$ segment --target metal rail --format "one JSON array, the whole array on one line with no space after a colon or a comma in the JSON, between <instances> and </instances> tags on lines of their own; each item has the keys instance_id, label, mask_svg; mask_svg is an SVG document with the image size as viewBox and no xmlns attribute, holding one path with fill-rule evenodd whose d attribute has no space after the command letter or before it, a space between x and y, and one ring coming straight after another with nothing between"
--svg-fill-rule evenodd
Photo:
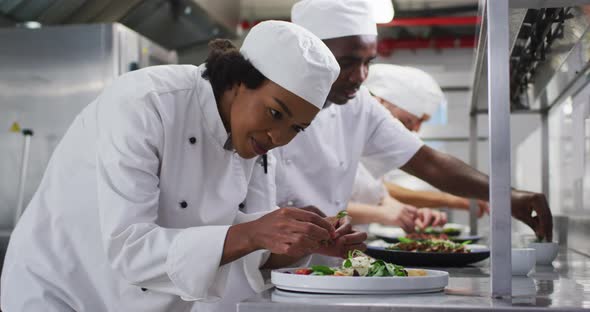
<instances>
[{"instance_id":1,"label":"metal rail","mask_svg":"<svg viewBox=\"0 0 590 312\"><path fill-rule=\"evenodd\" d=\"M471 146L470 153L471 163L476 165L477 153L475 149L477 133L476 115L487 113L489 118L490 192L491 216L490 220L491 262L491 296L496 297L511 297L511 211L510 198L511 194L510 121L511 107L510 103L509 54L515 50L510 48L512 41L509 27L510 17L510 9L551 8L558 8L590 4L590 0L480 0L480 9L481 23L475 65L472 100L470 108L471 124L470 128ZM545 95L546 103L536 110L512 110L513 114L540 114L542 118L542 132L545 142L548 132L547 113L557 99ZM558 29L546 24L539 27L540 38L544 40L531 51L539 54L546 47L547 37L551 40L560 34ZM548 142L542 144L543 181L543 191L548 192ZM564 19L566 11L553 10L547 23L552 24L556 19L559 23ZM566 90L569 95L577 89L580 80L568 76ZM590 70L587 64L578 66L580 73L576 71L575 76L585 75ZM478 108L477 102L487 101L487 109ZM471 219L475 213L474 207L471 208ZM582 46L576 44L576 49ZM563 85L560 90L564 91Z\"/></svg>"},{"instance_id":2,"label":"metal rail","mask_svg":"<svg viewBox=\"0 0 590 312\"><path fill-rule=\"evenodd\" d=\"M490 197L491 217L490 221L491 235L490 243L491 247L491 288L492 296L501 298L511 296L511 282L512 278L511 269L511 175L510 134L510 108L506 101L509 97L509 72L508 68L509 56L509 0L488 0L486 4L487 16L487 43L488 99L490 146L489 150L490 160Z\"/></svg>"}]
</instances>

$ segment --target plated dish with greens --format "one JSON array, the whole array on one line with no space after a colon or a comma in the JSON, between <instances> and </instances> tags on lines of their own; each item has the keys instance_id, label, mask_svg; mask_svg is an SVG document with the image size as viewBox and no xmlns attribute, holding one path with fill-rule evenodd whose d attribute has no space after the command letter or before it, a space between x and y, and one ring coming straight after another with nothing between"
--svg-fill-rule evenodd
<instances>
[{"instance_id":1,"label":"plated dish with greens","mask_svg":"<svg viewBox=\"0 0 590 312\"><path fill-rule=\"evenodd\" d=\"M383 260L375 259L360 251L354 251L349 254L347 258L343 260L340 266L334 267L319 265L300 268L274 270L271 274L271 281L280 290L316 293L359 294L395 294L435 292L443 290L448 284L448 272L440 271L408 268Z\"/></svg>"},{"instance_id":2,"label":"plated dish with greens","mask_svg":"<svg viewBox=\"0 0 590 312\"><path fill-rule=\"evenodd\" d=\"M481 245L470 245L468 242L464 243L458 243L447 240L412 240L405 238L400 238L400 242L393 244L386 243L369 245L366 252L369 256L386 261L393 262L399 265L403 265L439 267L461 267L487 259L491 255L488 247Z\"/></svg>"},{"instance_id":3,"label":"plated dish with greens","mask_svg":"<svg viewBox=\"0 0 590 312\"><path fill-rule=\"evenodd\" d=\"M380 260L375 259L358 250L350 252L348 258L343 261L340 267L332 267L320 265L314 265L309 267L296 269L291 272L286 272L301 275L328 276L348 276L371 277L382 277L395 276L399 277L414 276L425 276L426 274L425 270L413 269L407 269L402 266Z\"/></svg>"},{"instance_id":4,"label":"plated dish with greens","mask_svg":"<svg viewBox=\"0 0 590 312\"><path fill-rule=\"evenodd\" d=\"M424 229L416 229L416 233L435 235L444 235L448 237L457 236L461 234L462 230L461 228L455 227L427 227Z\"/></svg>"},{"instance_id":5,"label":"plated dish with greens","mask_svg":"<svg viewBox=\"0 0 590 312\"><path fill-rule=\"evenodd\" d=\"M468 253L471 251L468 245L471 241L466 241L462 243L457 243L449 240L435 239L425 239L415 240L407 238L399 237L399 242L386 247L387 250L391 250L415 252L440 253Z\"/></svg>"}]
</instances>

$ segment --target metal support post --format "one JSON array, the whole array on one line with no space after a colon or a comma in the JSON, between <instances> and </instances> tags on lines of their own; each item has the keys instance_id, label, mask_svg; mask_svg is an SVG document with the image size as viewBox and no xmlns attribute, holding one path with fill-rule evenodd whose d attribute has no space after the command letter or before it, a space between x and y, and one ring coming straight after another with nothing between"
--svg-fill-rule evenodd
<instances>
[{"instance_id":1,"label":"metal support post","mask_svg":"<svg viewBox=\"0 0 590 312\"><path fill-rule=\"evenodd\" d=\"M478 165L478 142L477 137L478 133L477 124L477 114L471 114L470 119L470 127L469 148L469 152L470 166L477 169ZM470 235L477 235L478 231L478 213L479 208L476 199L471 199L470 202L469 224L470 226Z\"/></svg>"},{"instance_id":2,"label":"metal support post","mask_svg":"<svg viewBox=\"0 0 590 312\"><path fill-rule=\"evenodd\" d=\"M491 236L491 291L493 297L511 297L511 165L509 78L509 0L486 0L487 17L488 95L489 128L490 140L490 194L491 216L490 220Z\"/></svg>"},{"instance_id":3,"label":"metal support post","mask_svg":"<svg viewBox=\"0 0 590 312\"><path fill-rule=\"evenodd\" d=\"M549 200L549 138L548 111L544 111L541 115L541 160L542 188L542 192Z\"/></svg>"}]
</instances>

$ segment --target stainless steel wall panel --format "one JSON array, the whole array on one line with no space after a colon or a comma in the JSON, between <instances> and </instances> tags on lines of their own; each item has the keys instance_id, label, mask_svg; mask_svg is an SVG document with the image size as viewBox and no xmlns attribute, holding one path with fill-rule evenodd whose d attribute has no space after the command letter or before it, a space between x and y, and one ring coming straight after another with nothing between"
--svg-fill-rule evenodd
<instances>
[{"instance_id":1,"label":"stainless steel wall panel","mask_svg":"<svg viewBox=\"0 0 590 312\"><path fill-rule=\"evenodd\" d=\"M87 26L54 27L35 30L25 29L0 29L0 41L11 43L6 45L0 45L0 120L0 128L5 136L18 136L17 141L9 137L6 142L9 153L0 155L0 162L9 164L3 174L7 183L16 185L20 163L14 161L15 154L19 160L22 143L20 134L11 134L7 132L13 122L18 122L22 127L34 129L35 133L31 143L31 156L25 191L25 204L29 201L40 181L46 165L53 150L73 119L117 74L114 65L116 61L112 41L112 27L108 25ZM12 186L1 192L0 221L0 228L11 228L17 195Z\"/></svg>"},{"instance_id":2,"label":"stainless steel wall panel","mask_svg":"<svg viewBox=\"0 0 590 312\"><path fill-rule=\"evenodd\" d=\"M127 72L132 68L131 63L144 67L154 64L176 63L176 54L155 45L131 30L120 24L98 24L46 27L39 29L0 29L0 42L11 42L0 46L0 146L1 150L0 161L3 177L0 187L0 229L12 229L17 197L17 188L23 139L20 134L7 131L13 122L17 122L24 128L32 128L36 134L31 139L29 169L27 174L24 197L25 205L29 202L41 179L52 152L76 115L98 95L104 87L120 74ZM142 58L149 60L142 63Z\"/></svg>"}]
</instances>

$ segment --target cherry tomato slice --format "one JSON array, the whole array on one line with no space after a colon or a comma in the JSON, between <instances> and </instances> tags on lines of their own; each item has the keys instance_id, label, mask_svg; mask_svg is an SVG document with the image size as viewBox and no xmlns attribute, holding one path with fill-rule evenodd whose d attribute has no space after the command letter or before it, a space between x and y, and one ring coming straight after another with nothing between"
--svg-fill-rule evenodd
<instances>
[{"instance_id":1,"label":"cherry tomato slice","mask_svg":"<svg viewBox=\"0 0 590 312\"><path fill-rule=\"evenodd\" d=\"M311 269L305 268L301 268L303 269L298 269L294 271L294 274L305 275L310 275L313 271Z\"/></svg>"}]
</instances>

